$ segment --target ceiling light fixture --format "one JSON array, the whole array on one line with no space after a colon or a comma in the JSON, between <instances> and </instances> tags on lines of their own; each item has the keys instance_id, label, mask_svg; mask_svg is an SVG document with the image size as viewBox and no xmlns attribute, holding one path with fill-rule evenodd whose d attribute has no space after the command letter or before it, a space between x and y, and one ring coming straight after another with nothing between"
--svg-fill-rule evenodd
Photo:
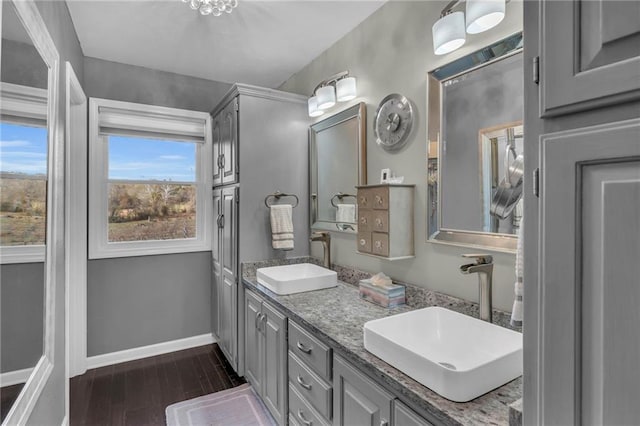
<instances>
[{"instance_id":1,"label":"ceiling light fixture","mask_svg":"<svg viewBox=\"0 0 640 426\"><path fill-rule=\"evenodd\" d=\"M349 71L343 71L332 76L324 80L317 85L308 101L308 113L310 117L317 117L323 114L324 111L334 106L338 102L345 102L353 99L357 97L357 91L356 78L349 75Z\"/></svg>"},{"instance_id":2,"label":"ceiling light fixture","mask_svg":"<svg viewBox=\"0 0 640 426\"><path fill-rule=\"evenodd\" d=\"M453 8L464 0L452 0L442 11L440 17L432 27L433 43L434 51L436 55L441 55L449 53L461 47L465 43L466 37L465 33L474 34L480 33L488 30L499 24L504 18L505 14L506 0L466 0L466 23L465 20L465 13L458 11L453 13Z\"/></svg>"},{"instance_id":3,"label":"ceiling light fixture","mask_svg":"<svg viewBox=\"0 0 640 426\"><path fill-rule=\"evenodd\" d=\"M203 15L207 15L220 16L223 12L230 13L238 6L238 0L182 0L183 3L188 3L192 10L197 10Z\"/></svg>"}]
</instances>

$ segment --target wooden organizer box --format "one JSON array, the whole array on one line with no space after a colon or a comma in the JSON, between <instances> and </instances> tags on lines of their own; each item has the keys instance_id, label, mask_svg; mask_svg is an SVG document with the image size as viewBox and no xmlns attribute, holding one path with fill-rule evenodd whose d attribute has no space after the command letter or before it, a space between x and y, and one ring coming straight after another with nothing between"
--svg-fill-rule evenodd
<instances>
[{"instance_id":1,"label":"wooden organizer box","mask_svg":"<svg viewBox=\"0 0 640 426\"><path fill-rule=\"evenodd\" d=\"M375 185L357 186L358 222L357 253L393 260L405 259L414 257L414 193L415 185L395 184L381 184Z\"/></svg>"}]
</instances>

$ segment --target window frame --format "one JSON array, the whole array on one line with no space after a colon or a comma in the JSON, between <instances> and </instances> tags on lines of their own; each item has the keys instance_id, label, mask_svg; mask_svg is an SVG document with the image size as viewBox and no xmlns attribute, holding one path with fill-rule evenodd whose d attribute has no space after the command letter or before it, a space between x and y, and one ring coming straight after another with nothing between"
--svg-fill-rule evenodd
<instances>
[{"instance_id":1,"label":"window frame","mask_svg":"<svg viewBox=\"0 0 640 426\"><path fill-rule=\"evenodd\" d=\"M212 166L211 162L212 148L211 117L208 113L95 98L89 98L89 214L88 221L89 259L128 257L207 251L211 250L212 178ZM100 134L99 108L106 108L123 113L131 113L131 124L144 127L148 118L155 120L166 118L168 122L184 120L203 120L204 142L194 142L196 146L196 183L188 183L196 186L196 237L187 239L108 242L108 196L109 192L108 161L109 156L108 145L108 135ZM166 134L168 140L183 140L188 143L191 137L180 138L179 129L177 125L171 134ZM146 136L132 133L132 137L148 138ZM143 181L126 181L133 184ZM162 184L164 181L158 181L153 184ZM180 184L180 182L171 182L171 184ZM142 183L152 183L146 180Z\"/></svg>"},{"instance_id":2,"label":"window frame","mask_svg":"<svg viewBox=\"0 0 640 426\"><path fill-rule=\"evenodd\" d=\"M31 120L44 121L45 128L50 132L50 128L47 124L48 93L46 89L1 82L0 87L0 113L8 115L14 119L6 121L21 126L20 117L25 119L24 125L32 125ZM0 246L0 264L40 263L45 261L46 249L46 241L45 244L39 244L8 246ZM49 138L47 134L47 168L49 168L49 158L48 145ZM48 189L49 172L47 169L45 183ZM44 221L46 227L49 221Z\"/></svg>"}]
</instances>

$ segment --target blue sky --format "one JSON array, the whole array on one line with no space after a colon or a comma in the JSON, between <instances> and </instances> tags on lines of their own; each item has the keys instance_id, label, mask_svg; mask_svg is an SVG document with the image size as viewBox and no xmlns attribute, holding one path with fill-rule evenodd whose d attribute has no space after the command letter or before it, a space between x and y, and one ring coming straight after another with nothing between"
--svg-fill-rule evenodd
<instances>
[{"instance_id":1,"label":"blue sky","mask_svg":"<svg viewBox=\"0 0 640 426\"><path fill-rule=\"evenodd\" d=\"M186 182L195 182L195 171L196 143L116 136L109 136L109 179L177 181Z\"/></svg>"},{"instance_id":2,"label":"blue sky","mask_svg":"<svg viewBox=\"0 0 640 426\"><path fill-rule=\"evenodd\" d=\"M40 127L31 127L0 122L0 172L9 172L31 174L46 174L47 166L47 129Z\"/></svg>"}]
</instances>

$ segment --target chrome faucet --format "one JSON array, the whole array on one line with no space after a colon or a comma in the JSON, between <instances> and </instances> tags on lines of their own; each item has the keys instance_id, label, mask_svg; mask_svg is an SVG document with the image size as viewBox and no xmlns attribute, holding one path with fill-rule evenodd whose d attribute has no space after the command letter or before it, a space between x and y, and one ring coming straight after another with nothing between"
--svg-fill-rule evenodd
<instances>
[{"instance_id":1,"label":"chrome faucet","mask_svg":"<svg viewBox=\"0 0 640 426\"><path fill-rule=\"evenodd\" d=\"M323 254L323 266L328 269L332 268L331 267L331 237L329 232L321 231L316 231L311 233L310 240L311 242L318 241L322 242L324 251Z\"/></svg>"},{"instance_id":2,"label":"chrome faucet","mask_svg":"<svg viewBox=\"0 0 640 426\"><path fill-rule=\"evenodd\" d=\"M492 256L485 254L463 254L462 257L475 259L475 263L460 265L460 271L465 274L477 273L479 282L479 303L480 319L485 321L492 322L492 275L493 269Z\"/></svg>"}]
</instances>

